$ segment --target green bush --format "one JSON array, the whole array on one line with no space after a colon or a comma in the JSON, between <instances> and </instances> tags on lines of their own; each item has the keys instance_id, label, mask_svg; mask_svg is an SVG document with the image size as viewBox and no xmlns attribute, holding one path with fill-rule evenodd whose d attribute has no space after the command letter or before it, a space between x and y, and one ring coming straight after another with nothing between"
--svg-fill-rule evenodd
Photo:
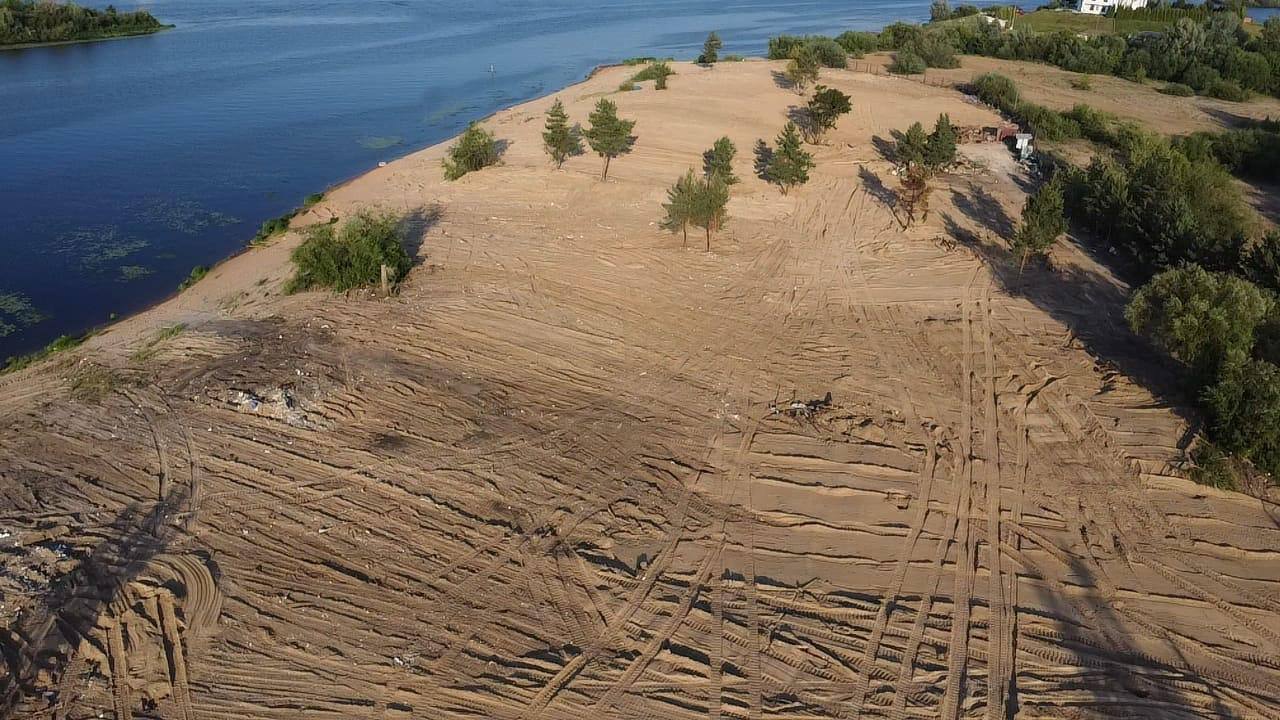
<instances>
[{"instance_id":1,"label":"green bush","mask_svg":"<svg viewBox=\"0 0 1280 720\"><path fill-rule=\"evenodd\" d=\"M179 292L184 291L196 284L206 276L211 270L208 266L200 265L193 268L186 279L181 282L178 288Z\"/></svg>"},{"instance_id":2,"label":"green bush","mask_svg":"<svg viewBox=\"0 0 1280 720\"><path fill-rule=\"evenodd\" d=\"M879 39L876 33L847 31L835 38L836 42L843 48L849 57L860 58L867 53L876 51L879 47Z\"/></svg>"},{"instance_id":3,"label":"green bush","mask_svg":"<svg viewBox=\"0 0 1280 720\"><path fill-rule=\"evenodd\" d=\"M1203 400L1212 420L1213 438L1221 446L1250 460L1260 469L1276 477L1280 476L1280 368L1268 362L1248 359L1233 362L1226 367L1218 382L1205 391Z\"/></svg>"},{"instance_id":4,"label":"green bush","mask_svg":"<svg viewBox=\"0 0 1280 720\"><path fill-rule=\"evenodd\" d=\"M51 355L78 347L93 334L87 333L79 336L65 335L60 336L43 348L34 352L25 355L8 358L0 369L0 374L18 371L27 368Z\"/></svg>"},{"instance_id":5,"label":"green bush","mask_svg":"<svg viewBox=\"0 0 1280 720\"><path fill-rule=\"evenodd\" d=\"M1211 442L1200 441L1191 452L1191 459L1194 464L1190 471L1191 480L1200 484L1228 491L1236 491L1239 487L1236 470L1230 456Z\"/></svg>"},{"instance_id":6,"label":"green bush","mask_svg":"<svg viewBox=\"0 0 1280 720\"><path fill-rule=\"evenodd\" d=\"M1005 112L1011 112L1018 106L1019 98L1019 92L1013 81L1007 77L996 73L986 73L974 79L973 84L977 97L985 103Z\"/></svg>"},{"instance_id":7,"label":"green bush","mask_svg":"<svg viewBox=\"0 0 1280 720\"><path fill-rule=\"evenodd\" d=\"M1081 126L1070 117L1061 113L1030 102L1022 102L1016 108L1014 114L1018 116L1040 140L1059 141L1081 137Z\"/></svg>"},{"instance_id":8,"label":"green bush","mask_svg":"<svg viewBox=\"0 0 1280 720\"><path fill-rule=\"evenodd\" d=\"M803 48L812 53L820 65L831 68L847 68L847 51L836 41L828 37L819 35L801 36L781 35L769 39L767 57L771 60L790 60Z\"/></svg>"},{"instance_id":9,"label":"green bush","mask_svg":"<svg viewBox=\"0 0 1280 720\"><path fill-rule=\"evenodd\" d=\"M663 61L659 61L649 65L643 70L637 73L630 78L631 83L638 83L648 81L665 81L666 77L675 74L667 62Z\"/></svg>"},{"instance_id":10,"label":"green bush","mask_svg":"<svg viewBox=\"0 0 1280 720\"><path fill-rule=\"evenodd\" d=\"M262 224L252 240L251 243L256 245L264 242L277 234L282 233L288 230L292 218L296 216L297 211L292 211L278 217L267 220Z\"/></svg>"},{"instance_id":11,"label":"green bush","mask_svg":"<svg viewBox=\"0 0 1280 720\"><path fill-rule=\"evenodd\" d=\"M843 47L834 40L827 37L814 37L806 45L813 50L822 66L829 68L843 69L847 67L847 54Z\"/></svg>"},{"instance_id":12,"label":"green bush","mask_svg":"<svg viewBox=\"0 0 1280 720\"><path fill-rule=\"evenodd\" d=\"M456 180L471 172L476 171L495 164L498 159L498 150L494 136L477 123L473 122L454 145L449 148L443 163L446 180Z\"/></svg>"},{"instance_id":13,"label":"green bush","mask_svg":"<svg viewBox=\"0 0 1280 720\"><path fill-rule=\"evenodd\" d=\"M924 60L914 53L908 50L904 50L895 53L893 61L888 68L891 73L905 75L920 74L926 71L928 66Z\"/></svg>"},{"instance_id":14,"label":"green bush","mask_svg":"<svg viewBox=\"0 0 1280 720\"><path fill-rule=\"evenodd\" d=\"M1233 102L1244 102L1250 100L1250 93L1235 82L1230 80L1220 79L1215 81L1205 90L1204 94L1211 97Z\"/></svg>"},{"instance_id":15,"label":"green bush","mask_svg":"<svg viewBox=\"0 0 1280 720\"><path fill-rule=\"evenodd\" d=\"M942 33L928 33L904 46L902 50L911 52L923 60L927 67L934 68L946 69L959 67L959 61L956 55L955 49Z\"/></svg>"},{"instance_id":16,"label":"green bush","mask_svg":"<svg viewBox=\"0 0 1280 720\"><path fill-rule=\"evenodd\" d=\"M1167 84L1157 91L1167 95L1178 97L1189 97L1195 95L1195 90L1188 85L1176 82Z\"/></svg>"},{"instance_id":17,"label":"green bush","mask_svg":"<svg viewBox=\"0 0 1280 720\"><path fill-rule=\"evenodd\" d=\"M319 288L327 288L339 292L380 283L382 264L390 267L393 280L400 280L411 266L412 261L402 244L402 219L393 215L363 211L347 220L337 230L331 224L312 226L305 239L293 252L291 258L296 272L284 290L289 293Z\"/></svg>"}]
</instances>

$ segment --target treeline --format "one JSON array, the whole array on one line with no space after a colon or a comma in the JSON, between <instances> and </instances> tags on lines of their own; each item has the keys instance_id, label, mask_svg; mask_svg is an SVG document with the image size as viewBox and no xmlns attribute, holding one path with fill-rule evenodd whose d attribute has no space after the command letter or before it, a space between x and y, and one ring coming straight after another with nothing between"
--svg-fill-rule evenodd
<instances>
[{"instance_id":1,"label":"treeline","mask_svg":"<svg viewBox=\"0 0 1280 720\"><path fill-rule=\"evenodd\" d=\"M980 99L1036 127L1038 136L1087 137L1103 149L1085 168L1058 163L1052 182L1061 188L1066 214L1118 257L1131 277L1141 284L1125 314L1131 326L1186 366L1188 389L1209 420L1208 439L1194 454L1201 480L1218 486L1233 487L1245 460L1275 478L1280 477L1280 232L1261 232L1257 217L1230 173L1272 174L1280 144L1271 121L1246 130L1167 139L1083 104L1063 113L1022 101L1014 82L990 73L973 81Z\"/></svg>"},{"instance_id":2,"label":"treeline","mask_svg":"<svg viewBox=\"0 0 1280 720\"><path fill-rule=\"evenodd\" d=\"M119 12L113 5L101 10L83 7L73 4L31 0L0 0L0 45L78 41L155 32L165 27L147 11Z\"/></svg>"},{"instance_id":3,"label":"treeline","mask_svg":"<svg viewBox=\"0 0 1280 720\"><path fill-rule=\"evenodd\" d=\"M819 36L782 36L769 40L769 59L789 59L802 46L821 53L826 67L845 67L847 57L860 57L866 52L890 50L896 53L891 70L908 75L930 68L957 68L957 53L1048 63L1073 72L1122 76L1135 81L1156 80L1169 83L1171 94L1201 94L1232 101L1244 101L1254 92L1280 96L1280 18L1269 19L1255 37L1243 29L1241 18L1233 13L1211 13L1202 21L1183 16L1163 33L1140 33L1127 38L1115 35L1084 37L1068 31L1041 33L1017 24L1010 31L983 14L971 22L952 22L935 26L895 23L876 33L848 32L834 38Z\"/></svg>"}]
</instances>

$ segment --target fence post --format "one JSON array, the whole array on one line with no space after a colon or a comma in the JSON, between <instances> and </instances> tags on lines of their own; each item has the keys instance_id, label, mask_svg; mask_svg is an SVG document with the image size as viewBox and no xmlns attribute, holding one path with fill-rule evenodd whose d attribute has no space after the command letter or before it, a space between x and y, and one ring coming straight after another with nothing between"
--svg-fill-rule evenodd
<instances>
[{"instance_id":1,"label":"fence post","mask_svg":"<svg viewBox=\"0 0 1280 720\"><path fill-rule=\"evenodd\" d=\"M382 291L384 295L390 295L390 268L385 264L381 264L380 269Z\"/></svg>"}]
</instances>

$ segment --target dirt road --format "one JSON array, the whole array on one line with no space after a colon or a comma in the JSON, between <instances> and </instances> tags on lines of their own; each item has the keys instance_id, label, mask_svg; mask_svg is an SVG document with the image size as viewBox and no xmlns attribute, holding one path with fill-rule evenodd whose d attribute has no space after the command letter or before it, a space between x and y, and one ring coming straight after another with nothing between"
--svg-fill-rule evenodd
<instances>
[{"instance_id":1,"label":"dirt road","mask_svg":"<svg viewBox=\"0 0 1280 720\"><path fill-rule=\"evenodd\" d=\"M853 95L855 110L819 149L813 181L786 198L751 174L753 141L774 136L799 96L773 83L774 65L752 62L704 70L681 64L669 90L615 94L623 116L637 119L637 147L599 183L597 157L576 157L559 173L545 163L538 135L548 98L502 113L487 123L508 144L503 165L445 184L434 147L346 185L299 222L321 221L371 203L411 212L418 264L398 298L278 295L293 237L228 262L181 298L113 329L76 353L0 381L0 481L7 703L13 717L460 718L1235 718L1280 716L1280 512L1256 499L1195 486L1177 469L1189 422L1161 391L1168 377L1122 328L1122 286L1074 246L1020 275L1001 250L1030 181L995 147L962 148L987 170L941 180L928 222L904 232L887 204L897 183L879 149L890 131L947 111L956 124L994 123L996 117L953 92L898 80L829 71L822 80ZM724 133L740 148L729 225L707 254L657 227L666 188ZM576 121L627 76L614 68L560 94ZM807 418L776 411L829 393L833 403Z\"/></svg>"}]
</instances>

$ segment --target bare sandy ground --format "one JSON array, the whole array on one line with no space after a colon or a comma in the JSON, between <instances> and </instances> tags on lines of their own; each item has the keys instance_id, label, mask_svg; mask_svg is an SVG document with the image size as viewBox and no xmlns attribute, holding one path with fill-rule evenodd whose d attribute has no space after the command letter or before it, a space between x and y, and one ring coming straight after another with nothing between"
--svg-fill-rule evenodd
<instances>
[{"instance_id":1,"label":"bare sandy ground","mask_svg":"<svg viewBox=\"0 0 1280 720\"><path fill-rule=\"evenodd\" d=\"M852 94L855 110L821 148L812 182L785 198L751 174L752 143L775 135L798 96L773 84L771 64L752 62L704 70L681 64L669 90L611 94L628 71L613 68L559 94L577 121L607 93L637 122L638 145L600 184L592 155L553 171L539 149L544 99L501 113L486 123L508 145L503 164L447 185L440 177L441 147L425 150L349 183L299 224L373 205L411 212L418 265L396 298L277 294L296 235L230 261L182 297L118 326L75 353L0 380L1 600L10 715L17 717L256 718L1255 718L1280 716L1280 532L1275 504L1190 484L1178 464L1193 427L1167 395L1165 374L1125 331L1118 314L1124 287L1072 244L1055 251L1053 271L1011 267L1002 249L1029 182L998 145L963 148L988 169L941 180L928 223L902 232L885 203L896 182L874 138L945 111L959 124L995 123L995 116L952 91L854 73L826 72L823 80ZM729 226L707 254L657 227L665 188L723 133L741 149ZM809 419L776 413L775 404L830 394L833 406Z\"/></svg>"}]
</instances>

